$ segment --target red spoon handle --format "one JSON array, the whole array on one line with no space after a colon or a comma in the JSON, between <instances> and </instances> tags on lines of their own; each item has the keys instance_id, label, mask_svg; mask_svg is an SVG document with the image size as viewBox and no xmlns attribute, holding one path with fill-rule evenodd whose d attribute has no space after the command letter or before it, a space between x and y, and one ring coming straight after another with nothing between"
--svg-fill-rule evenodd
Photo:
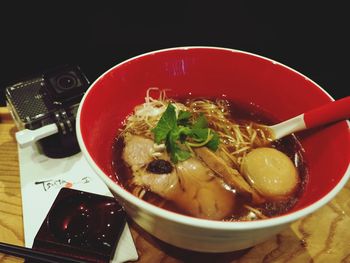
<instances>
[{"instance_id":1,"label":"red spoon handle","mask_svg":"<svg viewBox=\"0 0 350 263\"><path fill-rule=\"evenodd\" d=\"M348 119L350 118L350 96L343 98L327 104L315 109L311 110L308 112L304 113L304 120L306 128L310 128L318 126L324 124L337 121Z\"/></svg>"}]
</instances>

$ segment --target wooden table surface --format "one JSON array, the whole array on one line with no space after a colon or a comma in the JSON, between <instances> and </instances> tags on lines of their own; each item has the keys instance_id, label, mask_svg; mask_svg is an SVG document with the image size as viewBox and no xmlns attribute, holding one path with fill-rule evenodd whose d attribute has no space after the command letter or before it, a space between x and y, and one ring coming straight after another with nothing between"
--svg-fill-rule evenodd
<instances>
[{"instance_id":1,"label":"wooden table surface","mask_svg":"<svg viewBox=\"0 0 350 263\"><path fill-rule=\"evenodd\" d=\"M131 230L140 258L138 262L166 263L179 262L294 262L350 262L350 182L344 189L328 204L316 212L305 218L294 223L288 229L267 241L252 248L237 252L218 254L199 253L178 249L157 240L146 233L131 223ZM7 110L0 107L0 242L4 242L19 245L24 245L19 168L17 147L14 136L16 128ZM21 259L5 255L0 253L0 262L24 262Z\"/></svg>"}]
</instances>

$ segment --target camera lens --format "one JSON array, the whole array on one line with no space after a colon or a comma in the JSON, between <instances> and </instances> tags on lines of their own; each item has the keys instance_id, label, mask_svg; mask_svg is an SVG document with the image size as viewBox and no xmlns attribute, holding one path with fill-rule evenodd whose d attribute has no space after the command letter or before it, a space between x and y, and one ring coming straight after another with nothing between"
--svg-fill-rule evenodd
<instances>
[{"instance_id":1,"label":"camera lens","mask_svg":"<svg viewBox=\"0 0 350 263\"><path fill-rule=\"evenodd\" d=\"M57 77L56 81L57 85L57 87L63 90L68 90L73 88L77 85L77 81L75 77L70 74L65 74Z\"/></svg>"}]
</instances>

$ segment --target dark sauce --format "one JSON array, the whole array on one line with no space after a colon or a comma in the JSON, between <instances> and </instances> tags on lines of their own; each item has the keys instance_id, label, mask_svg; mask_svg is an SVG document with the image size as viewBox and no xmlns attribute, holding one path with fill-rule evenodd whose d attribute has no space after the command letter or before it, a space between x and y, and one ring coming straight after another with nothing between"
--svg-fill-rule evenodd
<instances>
[{"instance_id":1,"label":"dark sauce","mask_svg":"<svg viewBox=\"0 0 350 263\"><path fill-rule=\"evenodd\" d=\"M35 238L33 248L47 252L53 252L60 255L65 255L84 260L84 262L109 262L112 257L126 221L126 216L124 211L120 205L114 198L66 188L62 188L50 209Z\"/></svg>"},{"instance_id":2,"label":"dark sauce","mask_svg":"<svg viewBox=\"0 0 350 263\"><path fill-rule=\"evenodd\" d=\"M308 171L302 155L303 149L296 135L289 135L279 140L272 142L269 146L282 152L289 157L297 168L300 180L297 189L288 199L281 201L268 201L259 206L251 205L260 210L265 216L270 217L276 216L287 213L292 209L299 199L303 192L308 179ZM230 101L227 101L227 106L231 113L231 118L240 124L251 122L267 125L271 125L280 122L274 115L253 104L243 104ZM112 147L113 157L112 168L113 166L116 181L128 191L133 192L135 186L129 183L132 178L132 173L130 168L126 166L122 158L122 153L124 146L123 139L117 137ZM178 208L173 202L164 200L163 198L149 191L143 196L144 200L162 208L178 213L188 215L188 213ZM242 204L249 204L251 201L244 196L236 195L237 208L232 216L223 220L226 221L232 221L239 220L243 215L247 214L247 210ZM188 98L175 100L186 104ZM215 99L208 99L214 102Z\"/></svg>"},{"instance_id":3,"label":"dark sauce","mask_svg":"<svg viewBox=\"0 0 350 263\"><path fill-rule=\"evenodd\" d=\"M59 241L64 243L82 247L93 247L98 248L101 250L108 250L114 246L116 233L120 232L120 228L123 227L124 216L124 212L119 204L112 198L108 199L104 197L88 194L84 192L80 192L75 195L69 197L55 204L48 217L48 224L51 231Z\"/></svg>"}]
</instances>

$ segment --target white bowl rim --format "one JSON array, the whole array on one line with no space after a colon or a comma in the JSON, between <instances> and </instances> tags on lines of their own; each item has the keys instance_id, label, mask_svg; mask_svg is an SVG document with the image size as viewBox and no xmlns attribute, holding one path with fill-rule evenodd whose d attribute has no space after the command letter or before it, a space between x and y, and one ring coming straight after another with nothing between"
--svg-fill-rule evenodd
<instances>
[{"instance_id":1,"label":"white bowl rim","mask_svg":"<svg viewBox=\"0 0 350 263\"><path fill-rule=\"evenodd\" d=\"M106 71L101 75L92 83L82 99L78 109L76 125L77 137L82 153L90 165L108 187L117 193L121 197L127 201L146 210L155 216L166 219L170 221L199 228L217 230L231 230L238 231L259 229L281 225L290 223L308 215L326 204L336 196L344 186L350 177L350 163L341 179L335 187L320 199L308 206L297 211L271 218L262 220L238 222L237 221L231 222L202 219L192 217L183 215L160 208L140 199L118 185L101 170L91 157L85 145L81 134L80 123L80 116L85 100L97 82L111 71L120 66L136 59L153 54L177 50L202 49L222 50L240 53L260 58L286 68L303 77L307 80L311 82L332 100L334 100L324 89L312 80L298 71L272 59L259 55L253 53L240 50L222 47L210 46L183 46L179 47L174 47L156 50L145 53L132 57L117 64ZM347 121L348 127L350 127L350 122Z\"/></svg>"}]
</instances>

